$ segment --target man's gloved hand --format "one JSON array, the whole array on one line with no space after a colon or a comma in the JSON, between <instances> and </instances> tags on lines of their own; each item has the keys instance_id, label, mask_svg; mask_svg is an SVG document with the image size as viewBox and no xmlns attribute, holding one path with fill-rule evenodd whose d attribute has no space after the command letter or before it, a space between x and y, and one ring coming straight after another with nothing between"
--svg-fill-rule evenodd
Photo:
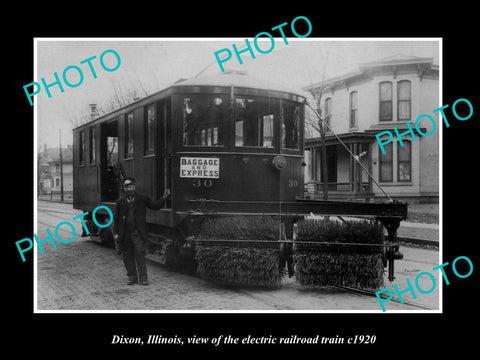
<instances>
[{"instance_id":1,"label":"man's gloved hand","mask_svg":"<svg viewBox=\"0 0 480 360\"><path fill-rule=\"evenodd\" d=\"M169 198L171 193L170 194L170 189L166 189L165 188L164 193L162 197L166 199Z\"/></svg>"}]
</instances>

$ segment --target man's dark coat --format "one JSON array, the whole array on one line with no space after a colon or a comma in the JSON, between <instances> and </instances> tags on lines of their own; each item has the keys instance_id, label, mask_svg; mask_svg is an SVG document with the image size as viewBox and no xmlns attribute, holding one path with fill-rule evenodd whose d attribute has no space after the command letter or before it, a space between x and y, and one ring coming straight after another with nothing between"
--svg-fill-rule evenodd
<instances>
[{"instance_id":1,"label":"man's dark coat","mask_svg":"<svg viewBox=\"0 0 480 360\"><path fill-rule=\"evenodd\" d=\"M134 212L136 225L145 243L147 239L146 212L147 207L153 210L162 208L165 203L166 199L162 197L158 200L154 201L148 197L141 194L135 194L135 207ZM127 197L124 196L117 200L114 221L114 234L119 234L118 240L119 244L123 244L125 238L127 227L126 223L127 211Z\"/></svg>"}]
</instances>

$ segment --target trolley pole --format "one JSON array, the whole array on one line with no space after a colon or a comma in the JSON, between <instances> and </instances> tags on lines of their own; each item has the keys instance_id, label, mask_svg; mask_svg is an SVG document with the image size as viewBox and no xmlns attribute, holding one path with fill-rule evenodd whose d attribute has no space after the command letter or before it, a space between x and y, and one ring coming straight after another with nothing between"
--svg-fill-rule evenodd
<instances>
[{"instance_id":1,"label":"trolley pole","mask_svg":"<svg viewBox=\"0 0 480 360\"><path fill-rule=\"evenodd\" d=\"M64 199L64 195L63 178L63 162L62 153L61 134L61 129L59 129L59 148L60 166L60 186L61 200L63 203Z\"/></svg>"}]
</instances>

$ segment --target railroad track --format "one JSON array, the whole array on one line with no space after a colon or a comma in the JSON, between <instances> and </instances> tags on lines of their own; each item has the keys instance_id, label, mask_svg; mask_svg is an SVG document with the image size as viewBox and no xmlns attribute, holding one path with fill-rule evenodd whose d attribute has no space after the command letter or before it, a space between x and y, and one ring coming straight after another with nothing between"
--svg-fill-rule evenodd
<instances>
[{"instance_id":1,"label":"railroad track","mask_svg":"<svg viewBox=\"0 0 480 360\"><path fill-rule=\"evenodd\" d=\"M249 291L241 290L242 295L247 295L253 299L264 302L266 304L271 304L276 310L294 310L294 307L283 302L278 303L274 295L269 293L260 293L262 294L250 293ZM37 218L37 222L39 229L47 228L48 227L53 231L52 223L58 222L57 214L66 212L55 209L42 208L38 210L45 216ZM439 247L439 242L430 240L413 238L399 238L400 242L406 245L413 244L421 247L426 246ZM375 291L354 288L346 286L333 286L331 287L355 294L360 294L371 297L376 298ZM416 309L429 311L433 311L439 309L410 301L404 301L403 304ZM66 227L61 227L59 231L65 238L69 238L72 234L70 228ZM399 299L394 296L389 300L390 302L402 304ZM382 298L388 298L384 294L380 294ZM70 213L66 216L71 218Z\"/></svg>"},{"instance_id":2,"label":"railroad track","mask_svg":"<svg viewBox=\"0 0 480 360\"><path fill-rule=\"evenodd\" d=\"M349 291L355 293L360 293L366 295L371 296L376 298L376 295L374 291L364 289L360 289L344 286L333 286L333 287ZM414 303L407 301L403 301L403 303L397 299L396 300L393 296L389 301L399 303L403 305L407 305L425 310L437 310L439 309L429 307L424 305ZM384 299L387 297L381 295L382 299Z\"/></svg>"},{"instance_id":3,"label":"railroad track","mask_svg":"<svg viewBox=\"0 0 480 360\"><path fill-rule=\"evenodd\" d=\"M403 245L407 247L413 245L413 248L421 248L430 249L434 248L438 249L439 245L439 241L424 239L416 238L400 237L399 242ZM409 301L403 301L403 303L397 298L394 296L388 301L411 306L423 310L438 310L438 308L429 306L415 302ZM348 291L352 293L358 293L377 298L375 291L366 289L361 289L345 286L334 286L334 287ZM382 299L386 299L388 295L380 294ZM398 268L397 267L396 273L400 275ZM417 260L410 260L415 262L419 260ZM403 260L408 260L404 258Z\"/></svg>"}]
</instances>

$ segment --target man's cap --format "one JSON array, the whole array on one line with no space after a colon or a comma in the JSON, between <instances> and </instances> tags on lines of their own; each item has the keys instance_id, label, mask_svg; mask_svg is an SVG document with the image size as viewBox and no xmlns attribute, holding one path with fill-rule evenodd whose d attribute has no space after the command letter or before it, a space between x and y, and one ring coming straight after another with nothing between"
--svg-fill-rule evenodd
<instances>
[{"instance_id":1,"label":"man's cap","mask_svg":"<svg viewBox=\"0 0 480 360\"><path fill-rule=\"evenodd\" d=\"M131 185L135 185L135 179L130 177L131 178L126 178L123 183L124 186Z\"/></svg>"}]
</instances>

